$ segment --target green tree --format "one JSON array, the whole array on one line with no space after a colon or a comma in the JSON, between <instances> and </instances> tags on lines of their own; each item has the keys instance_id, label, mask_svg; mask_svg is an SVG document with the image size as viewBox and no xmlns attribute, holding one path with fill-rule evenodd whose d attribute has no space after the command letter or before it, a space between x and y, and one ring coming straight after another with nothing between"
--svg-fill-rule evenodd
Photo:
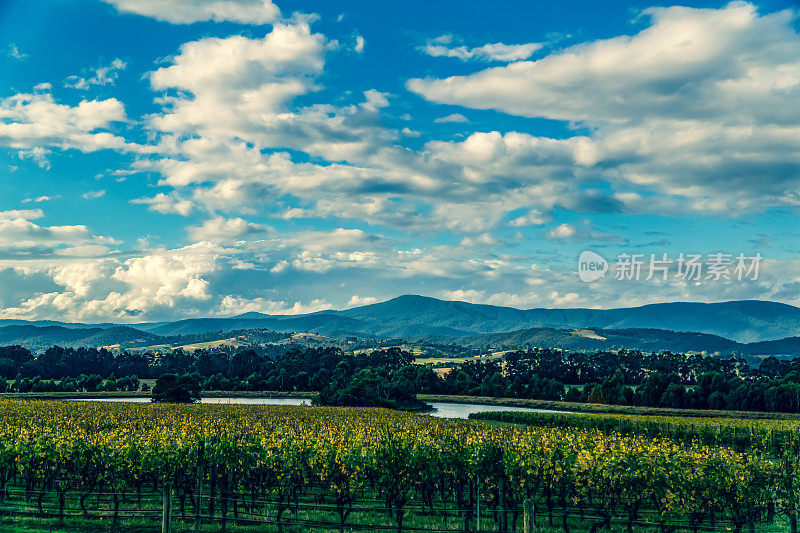
<instances>
[{"instance_id":1,"label":"green tree","mask_svg":"<svg viewBox=\"0 0 800 533\"><path fill-rule=\"evenodd\" d=\"M199 374L165 374L158 378L151 392L151 401L165 403L193 403L200 400L200 378Z\"/></svg>"}]
</instances>

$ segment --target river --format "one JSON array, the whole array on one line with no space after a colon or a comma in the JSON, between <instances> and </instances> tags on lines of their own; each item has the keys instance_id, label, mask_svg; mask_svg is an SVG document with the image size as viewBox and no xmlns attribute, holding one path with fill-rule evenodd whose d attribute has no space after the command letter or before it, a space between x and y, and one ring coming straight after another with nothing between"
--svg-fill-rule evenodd
<instances>
[{"instance_id":1,"label":"river","mask_svg":"<svg viewBox=\"0 0 800 533\"><path fill-rule=\"evenodd\" d=\"M494 405L440 402L428 402L434 410L424 413L435 417L457 419L466 419L470 414L475 413L493 411L515 411L549 413L563 412L544 409L528 408ZM296 398L253 398L220 397L216 398L203 398L199 403L206 404L232 404L255 405L282 405L297 406L310 405L310 399ZM134 398L121 397L113 398L71 399L75 401L93 401L139 403L150 403L150 398Z\"/></svg>"}]
</instances>

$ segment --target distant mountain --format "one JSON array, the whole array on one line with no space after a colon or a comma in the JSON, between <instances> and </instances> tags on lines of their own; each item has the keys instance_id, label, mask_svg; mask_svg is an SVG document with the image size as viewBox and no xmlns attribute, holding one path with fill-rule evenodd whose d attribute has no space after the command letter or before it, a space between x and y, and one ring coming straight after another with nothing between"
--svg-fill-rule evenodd
<instances>
[{"instance_id":1,"label":"distant mountain","mask_svg":"<svg viewBox=\"0 0 800 533\"><path fill-rule=\"evenodd\" d=\"M535 347L577 351L636 349L647 352L661 351L667 349L675 352L704 351L710 353L740 353L747 346L719 336L700 333L677 332L654 329L633 329L611 330L601 329L587 330L561 330L550 328L531 328L512 332L483 334L459 339L457 343L471 347L490 347L494 349L516 349L528 347ZM799 345L796 353L800 353Z\"/></svg>"},{"instance_id":2,"label":"distant mountain","mask_svg":"<svg viewBox=\"0 0 800 533\"><path fill-rule=\"evenodd\" d=\"M433 338L457 340L483 334L516 332L539 328L540 332L514 333L513 338L528 336L543 338L557 330L614 330L603 344L636 342L640 345L674 350L687 349L695 342L705 346L724 346L725 339L742 343L776 342L752 348L762 350L796 350L791 338L800 337L800 308L768 301L735 301L719 303L667 303L607 310L589 309L520 309L442 300L422 296L406 295L383 302L340 311L324 311L301 315L269 315L251 312L236 317L187 319L170 322L144 323L130 326L70 324L47 322L6 324L6 328L32 327L61 328L41 333L41 337L73 342L101 332L85 333L81 330L105 330L108 344L123 344L145 332L154 338L213 333L245 329L266 329L279 332L316 332L331 336L354 335L364 337L419 339ZM661 334L654 331L703 334L724 339ZM561 342L582 344L589 341L562 337L561 332L556 335ZM117 331L124 342L112 342ZM12 337L11 332L5 337L0 333L0 342Z\"/></svg>"},{"instance_id":3,"label":"distant mountain","mask_svg":"<svg viewBox=\"0 0 800 533\"><path fill-rule=\"evenodd\" d=\"M394 335L403 337L430 334L450 330L453 335L510 331L528 328L578 329L585 328L618 329L639 328L704 333L723 337L740 342L752 342L773 340L800 335L800 308L784 304L764 301L737 301L718 303L673 303L653 304L639 307L604 310L588 309L533 309L527 310L440 300L418 296L402 296L385 302L337 312L341 316L357 319L369 325L369 330L380 335Z\"/></svg>"},{"instance_id":4,"label":"distant mountain","mask_svg":"<svg viewBox=\"0 0 800 533\"><path fill-rule=\"evenodd\" d=\"M742 353L753 355L800 355L800 337L791 337L772 341L755 342L742 346Z\"/></svg>"},{"instance_id":5,"label":"distant mountain","mask_svg":"<svg viewBox=\"0 0 800 533\"><path fill-rule=\"evenodd\" d=\"M230 331L240 329L269 329L274 331L287 332L323 331L329 334L364 333L365 323L338 315L332 312L324 312L307 315L263 315L256 313L249 313L242 317L189 319L152 326L144 324L134 326L155 335L167 336L183 335Z\"/></svg>"},{"instance_id":6,"label":"distant mountain","mask_svg":"<svg viewBox=\"0 0 800 533\"><path fill-rule=\"evenodd\" d=\"M0 345L13 345L18 344L35 351L39 351L54 345L65 347L89 347L112 346L118 345L123 348L133 346L141 346L158 342L161 338L149 333L127 326L114 326L107 328L92 327L88 328L72 328L60 326L37 326L26 324L24 325L13 325L0 327Z\"/></svg>"},{"instance_id":7,"label":"distant mountain","mask_svg":"<svg viewBox=\"0 0 800 533\"><path fill-rule=\"evenodd\" d=\"M47 320L30 321L18 319L0 319L0 327L21 325L45 327L46 326L57 326L74 329L99 328L111 328L119 326L119 324L111 323L92 324L72 322L66 322Z\"/></svg>"}]
</instances>

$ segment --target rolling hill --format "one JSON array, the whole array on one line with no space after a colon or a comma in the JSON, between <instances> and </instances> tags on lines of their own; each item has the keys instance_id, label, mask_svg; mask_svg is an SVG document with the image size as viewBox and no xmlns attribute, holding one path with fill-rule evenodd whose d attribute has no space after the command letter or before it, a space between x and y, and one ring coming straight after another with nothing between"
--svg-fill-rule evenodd
<instances>
[{"instance_id":1,"label":"rolling hill","mask_svg":"<svg viewBox=\"0 0 800 533\"><path fill-rule=\"evenodd\" d=\"M348 333L389 337L416 338L432 335L456 337L485 333L506 332L529 328L576 329L585 328L616 329L654 329L715 335L740 342L754 342L774 340L800 335L800 308L780 303L761 301L737 301L717 303L666 303L619 309L521 309L443 300L421 296L405 295L383 302L340 311L329 311L285 317L249 313L243 317L225 319L198 319L194 326L199 328L209 320L216 328L228 323L235 324L269 322L263 326L280 331L313 329L327 334ZM164 335L174 327L173 323L160 326L156 332Z\"/></svg>"},{"instance_id":2,"label":"rolling hill","mask_svg":"<svg viewBox=\"0 0 800 533\"><path fill-rule=\"evenodd\" d=\"M13 321L0 322L0 344L12 344L35 338L26 344L97 345L142 345L177 336L228 332L236 330L263 329L279 332L317 332L331 336L353 335L368 338L436 339L443 342L478 342L532 344L558 343L565 348L590 349L594 347L637 347L648 351L657 349L722 351L734 350L800 354L800 312L800 308L768 301L736 301L717 303L665 303L618 309L521 309L443 300L407 294L384 302L338 311L324 311L301 315L269 315L252 312L228 318L197 318L166 322L127 325L101 324L96 325ZM575 335L574 330L588 329L604 339Z\"/></svg>"},{"instance_id":3,"label":"rolling hill","mask_svg":"<svg viewBox=\"0 0 800 533\"><path fill-rule=\"evenodd\" d=\"M495 349L515 349L527 347L545 347L564 350L582 351L626 349L636 349L647 352L660 351L666 349L676 352L701 351L724 354L733 353L740 353L748 346L719 336L699 333L676 332L654 329L627 329L561 330L550 328L531 328L511 332L484 334L459 339L459 344L471 347L491 347Z\"/></svg>"},{"instance_id":4,"label":"rolling hill","mask_svg":"<svg viewBox=\"0 0 800 533\"><path fill-rule=\"evenodd\" d=\"M11 325L0 327L0 345L13 345L18 344L35 351L42 350L54 345L65 347L97 347L118 345L122 348L156 343L160 338L149 333L127 326L114 326L107 328L92 327L88 328L71 328L60 326Z\"/></svg>"}]
</instances>

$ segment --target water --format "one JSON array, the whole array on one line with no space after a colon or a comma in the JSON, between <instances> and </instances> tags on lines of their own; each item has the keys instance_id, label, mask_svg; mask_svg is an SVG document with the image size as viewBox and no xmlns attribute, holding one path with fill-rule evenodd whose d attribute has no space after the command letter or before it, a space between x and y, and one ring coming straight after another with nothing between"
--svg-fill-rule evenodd
<instances>
[{"instance_id":1,"label":"water","mask_svg":"<svg viewBox=\"0 0 800 533\"><path fill-rule=\"evenodd\" d=\"M435 408L428 413L432 416L446 418L466 419L471 413L508 411L527 412L552 413L564 412L544 409L528 408L507 406L461 403L433 402L427 402Z\"/></svg>"},{"instance_id":2,"label":"water","mask_svg":"<svg viewBox=\"0 0 800 533\"><path fill-rule=\"evenodd\" d=\"M458 419L466 419L472 413L495 411L506 411L552 413L563 412L544 409L464 403L434 402L428 402L434 409L426 413L431 416L443 418ZM310 405L310 398L254 398L217 397L213 398L202 398L200 404L231 404L254 405L271 405L306 406ZM135 398L120 397L112 398L70 399L74 401L92 401L138 403L150 403L150 398Z\"/></svg>"}]
</instances>

